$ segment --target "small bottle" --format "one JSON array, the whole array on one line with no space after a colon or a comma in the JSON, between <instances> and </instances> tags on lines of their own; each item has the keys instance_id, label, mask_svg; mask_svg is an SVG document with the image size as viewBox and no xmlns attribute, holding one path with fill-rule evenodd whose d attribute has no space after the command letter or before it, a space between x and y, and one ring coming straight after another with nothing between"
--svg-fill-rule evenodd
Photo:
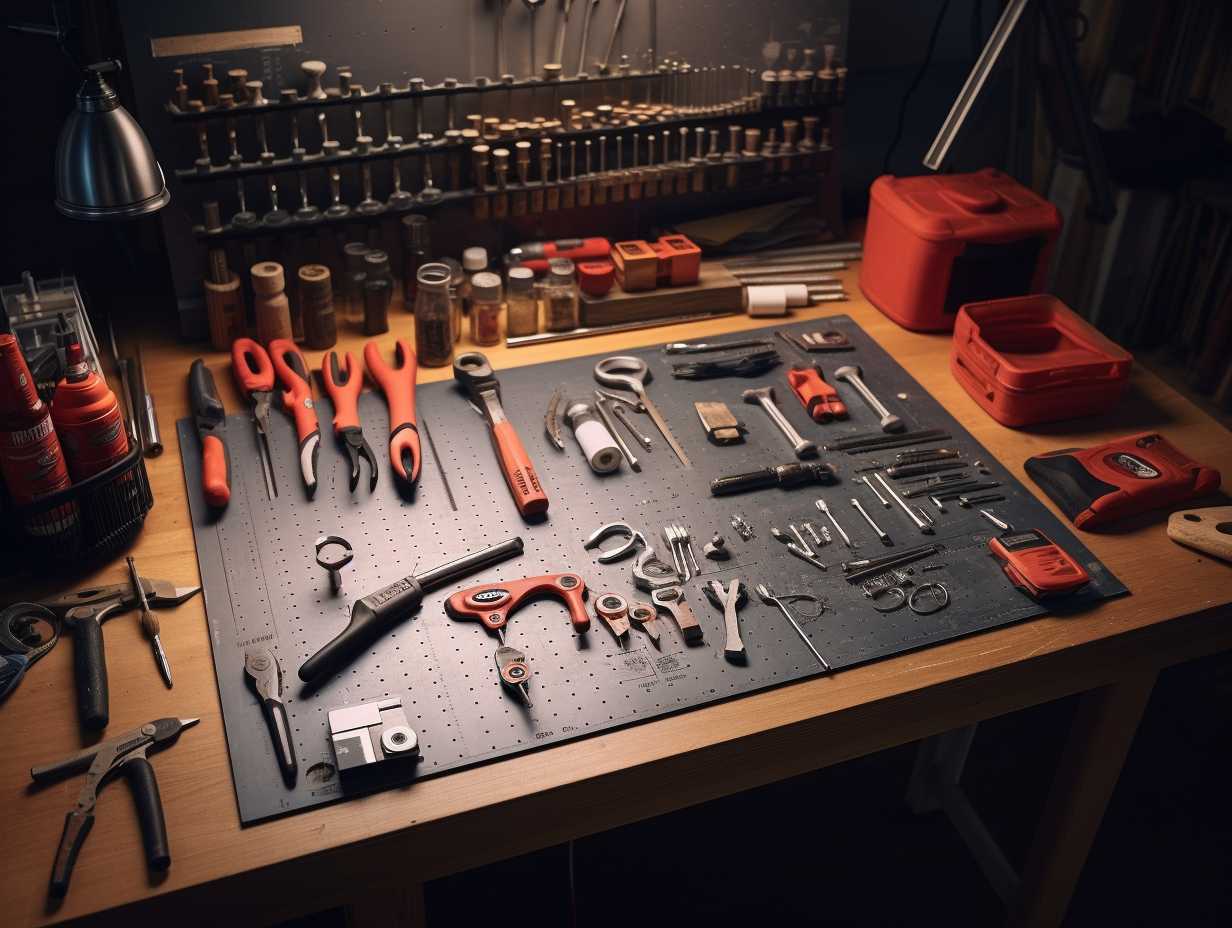
<instances>
[{"instance_id":1,"label":"small bottle","mask_svg":"<svg viewBox=\"0 0 1232 928\"><path fill-rule=\"evenodd\" d=\"M364 256L371 250L367 244L360 242L349 242L343 247L344 269L342 284L342 309L340 315L343 321L357 327L363 322L363 285L365 278Z\"/></svg>"},{"instance_id":2,"label":"small bottle","mask_svg":"<svg viewBox=\"0 0 1232 928\"><path fill-rule=\"evenodd\" d=\"M462 266L466 276L466 282L462 296L462 310L464 315L469 315L471 308L470 282L474 275L488 270L488 255L485 248L478 246L473 246L465 249L462 254Z\"/></svg>"},{"instance_id":3,"label":"small bottle","mask_svg":"<svg viewBox=\"0 0 1232 928\"><path fill-rule=\"evenodd\" d=\"M388 255L384 251L374 250L364 255L365 279L363 286L364 309L363 322L363 332L367 335L381 334L389 331L388 311L392 296L393 280L390 272Z\"/></svg>"},{"instance_id":4,"label":"small bottle","mask_svg":"<svg viewBox=\"0 0 1232 928\"><path fill-rule=\"evenodd\" d=\"M579 321L579 292L575 277L575 267L572 260L565 258L553 258L549 263L549 272L541 290L544 307L544 327L546 331L557 332L567 331L577 328Z\"/></svg>"},{"instance_id":5,"label":"small bottle","mask_svg":"<svg viewBox=\"0 0 1232 928\"><path fill-rule=\"evenodd\" d=\"M430 255L431 250L428 220L426 216L419 214L410 214L402 219L404 239L403 286L403 303L407 312L413 312L417 287L417 275L420 267L431 260Z\"/></svg>"},{"instance_id":6,"label":"small bottle","mask_svg":"<svg viewBox=\"0 0 1232 928\"><path fill-rule=\"evenodd\" d=\"M463 312L463 305L467 290L467 275L460 262L452 258L445 258L440 261L450 269L449 293L451 301L451 327L453 343L457 343L461 337L461 323Z\"/></svg>"},{"instance_id":7,"label":"small bottle","mask_svg":"<svg viewBox=\"0 0 1232 928\"><path fill-rule=\"evenodd\" d=\"M276 262L266 261L253 265L250 272L253 290L257 340L266 347L275 339L293 339L289 300L285 293L285 277L282 265Z\"/></svg>"},{"instance_id":8,"label":"small bottle","mask_svg":"<svg viewBox=\"0 0 1232 928\"><path fill-rule=\"evenodd\" d=\"M535 282L533 270L525 267L514 267L507 272L506 317L506 337L515 337L536 334L539 328L539 305L534 290Z\"/></svg>"},{"instance_id":9,"label":"small bottle","mask_svg":"<svg viewBox=\"0 0 1232 928\"><path fill-rule=\"evenodd\" d=\"M80 482L107 469L125 458L130 448L117 397L102 377L91 369L86 361L79 339L73 336L67 347L65 376L57 385L51 404L51 418L62 446L72 481Z\"/></svg>"},{"instance_id":10,"label":"small bottle","mask_svg":"<svg viewBox=\"0 0 1232 928\"><path fill-rule=\"evenodd\" d=\"M451 268L443 263L430 263L422 265L418 272L415 310L415 327L416 353L419 365L427 367L440 367L449 365L453 359L452 301L450 294L450 284L453 274Z\"/></svg>"},{"instance_id":11,"label":"small bottle","mask_svg":"<svg viewBox=\"0 0 1232 928\"><path fill-rule=\"evenodd\" d=\"M305 328L305 344L309 349L323 350L333 347L337 340L337 329L330 270L324 264L306 264L298 269L300 306Z\"/></svg>"},{"instance_id":12,"label":"small bottle","mask_svg":"<svg viewBox=\"0 0 1232 928\"><path fill-rule=\"evenodd\" d=\"M475 346L491 346L500 343L500 315L502 307L502 285L499 275L491 272L483 271L473 275L470 282L471 290L470 334Z\"/></svg>"},{"instance_id":13,"label":"small bottle","mask_svg":"<svg viewBox=\"0 0 1232 928\"><path fill-rule=\"evenodd\" d=\"M38 395L35 384L16 337L10 334L0 334L0 471L13 503L23 505L66 489L71 483L60 442L53 428L49 408ZM48 524L39 526L51 535L53 527Z\"/></svg>"}]
</instances>

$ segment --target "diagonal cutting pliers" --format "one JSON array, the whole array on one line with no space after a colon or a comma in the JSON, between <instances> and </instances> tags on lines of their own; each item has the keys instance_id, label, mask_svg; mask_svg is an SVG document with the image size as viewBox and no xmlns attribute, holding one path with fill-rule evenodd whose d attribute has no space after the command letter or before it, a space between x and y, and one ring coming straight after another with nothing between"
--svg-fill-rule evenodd
<instances>
[{"instance_id":1,"label":"diagonal cutting pliers","mask_svg":"<svg viewBox=\"0 0 1232 928\"><path fill-rule=\"evenodd\" d=\"M337 353L331 350L324 356L321 372L324 386L334 406L334 416L333 421L335 436L347 452L351 467L350 488L353 493L359 482L361 458L368 463L370 474L370 491L375 489L378 477L377 462L363 434L359 416L358 401L363 385L363 375L350 352L345 352L343 365L339 365Z\"/></svg>"},{"instance_id":2,"label":"diagonal cutting pliers","mask_svg":"<svg viewBox=\"0 0 1232 928\"><path fill-rule=\"evenodd\" d=\"M317 470L320 441L319 426L313 400L309 369L300 351L290 339L275 339L267 346L275 370L283 386L282 398L284 407L293 416L299 441L299 455L301 475L310 499L314 494L317 486Z\"/></svg>"},{"instance_id":3,"label":"diagonal cutting pliers","mask_svg":"<svg viewBox=\"0 0 1232 928\"><path fill-rule=\"evenodd\" d=\"M389 409L390 429L390 442L389 446L391 465L398 480L408 488L414 488L420 478L421 462L421 447L416 415L415 392L417 373L417 360L415 352L407 340L398 339L395 350L395 366L391 367L384 359L376 343L369 341L364 348L364 359L368 373L384 392Z\"/></svg>"}]
</instances>

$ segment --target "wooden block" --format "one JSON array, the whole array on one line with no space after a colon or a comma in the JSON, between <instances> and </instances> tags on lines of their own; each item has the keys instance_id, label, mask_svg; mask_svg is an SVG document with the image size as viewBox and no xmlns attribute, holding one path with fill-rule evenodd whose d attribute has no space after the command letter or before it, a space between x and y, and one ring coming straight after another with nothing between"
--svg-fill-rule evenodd
<instances>
[{"instance_id":1,"label":"wooden block","mask_svg":"<svg viewBox=\"0 0 1232 928\"><path fill-rule=\"evenodd\" d=\"M615 268L616 278L623 290L627 292L654 290L657 285L658 279L659 258L657 253L647 242L640 240L615 242L610 252Z\"/></svg>"},{"instance_id":2,"label":"wooden block","mask_svg":"<svg viewBox=\"0 0 1232 928\"><path fill-rule=\"evenodd\" d=\"M1232 506L1223 506L1181 511L1171 514L1167 527L1167 534L1174 541L1232 563Z\"/></svg>"},{"instance_id":3,"label":"wooden block","mask_svg":"<svg viewBox=\"0 0 1232 928\"><path fill-rule=\"evenodd\" d=\"M582 293L581 298L581 325L588 327L708 312L726 313L743 312L743 293L741 283L717 262L702 263L698 282L695 286L662 288L646 292L626 293L618 283L606 296L597 297Z\"/></svg>"}]
</instances>

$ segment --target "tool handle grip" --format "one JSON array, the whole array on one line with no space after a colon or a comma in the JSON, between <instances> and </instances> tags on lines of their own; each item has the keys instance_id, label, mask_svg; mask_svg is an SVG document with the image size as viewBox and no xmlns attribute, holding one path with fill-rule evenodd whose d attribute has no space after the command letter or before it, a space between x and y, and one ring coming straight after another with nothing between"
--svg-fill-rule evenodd
<instances>
[{"instance_id":1,"label":"tool handle grip","mask_svg":"<svg viewBox=\"0 0 1232 928\"><path fill-rule=\"evenodd\" d=\"M406 577L358 601L353 605L350 623L340 634L326 644L299 667L298 675L303 682L310 683L334 672L366 647L392 625L418 609L422 602L423 590L414 577Z\"/></svg>"},{"instance_id":2,"label":"tool handle grip","mask_svg":"<svg viewBox=\"0 0 1232 928\"><path fill-rule=\"evenodd\" d=\"M53 865L49 886L49 896L58 899L63 898L67 892L73 868L79 852L94 823L94 813L75 810L67 813L64 827Z\"/></svg>"},{"instance_id":3,"label":"tool handle grip","mask_svg":"<svg viewBox=\"0 0 1232 928\"><path fill-rule=\"evenodd\" d=\"M512 424L506 420L492 425L491 434L501 469L519 512L523 516L537 515L547 511L550 501L541 486L530 457Z\"/></svg>"},{"instance_id":4,"label":"tool handle grip","mask_svg":"<svg viewBox=\"0 0 1232 928\"><path fill-rule=\"evenodd\" d=\"M380 387L385 395L389 410L391 433L404 424L416 424L415 388L417 377L417 357L409 342L403 338L396 342L395 357L399 365L393 368L385 362L376 343L370 341L364 345L364 358L367 372Z\"/></svg>"},{"instance_id":5,"label":"tool handle grip","mask_svg":"<svg viewBox=\"0 0 1232 928\"><path fill-rule=\"evenodd\" d=\"M294 786L297 776L297 761L293 744L291 739L289 721L284 704L279 699L261 699L264 714L275 750L276 757L284 780L288 787Z\"/></svg>"},{"instance_id":6,"label":"tool handle grip","mask_svg":"<svg viewBox=\"0 0 1232 928\"><path fill-rule=\"evenodd\" d=\"M122 764L132 794L138 816L148 865L151 870L164 871L170 866L171 858L163 810L159 790L152 766L145 757L136 757Z\"/></svg>"},{"instance_id":7,"label":"tool handle grip","mask_svg":"<svg viewBox=\"0 0 1232 928\"><path fill-rule=\"evenodd\" d=\"M294 418L298 437L301 442L319 429L313 401L309 370L302 355L291 339L275 339L268 345L273 366L284 388L282 394L284 407Z\"/></svg>"},{"instance_id":8,"label":"tool handle grip","mask_svg":"<svg viewBox=\"0 0 1232 928\"><path fill-rule=\"evenodd\" d=\"M362 387L362 374L355 363L353 355L349 352L345 353L343 363L339 364L337 352L330 350L323 359L321 370L322 383L334 406L333 426L336 434L346 428L359 428L358 397Z\"/></svg>"},{"instance_id":9,"label":"tool handle grip","mask_svg":"<svg viewBox=\"0 0 1232 928\"><path fill-rule=\"evenodd\" d=\"M274 369L269 355L259 343L250 338L238 338L232 344L231 353L233 372L237 382L245 394L256 392L271 392L274 388L275 378Z\"/></svg>"},{"instance_id":10,"label":"tool handle grip","mask_svg":"<svg viewBox=\"0 0 1232 928\"><path fill-rule=\"evenodd\" d=\"M91 618L84 618L72 622L74 675L76 686L79 719L83 727L93 730L101 730L107 726L109 719L109 705L108 682L103 633L99 622Z\"/></svg>"},{"instance_id":11,"label":"tool handle grip","mask_svg":"<svg viewBox=\"0 0 1232 928\"><path fill-rule=\"evenodd\" d=\"M778 481L775 472L771 467L757 471L715 478L710 485L712 495L716 496L729 495L776 485Z\"/></svg>"},{"instance_id":12,"label":"tool handle grip","mask_svg":"<svg viewBox=\"0 0 1232 928\"><path fill-rule=\"evenodd\" d=\"M202 437L202 487L206 501L212 507L220 509L228 505L230 494L230 461L227 447L222 438L216 435L208 434Z\"/></svg>"},{"instance_id":13,"label":"tool handle grip","mask_svg":"<svg viewBox=\"0 0 1232 928\"><path fill-rule=\"evenodd\" d=\"M846 417L846 407L838 399L837 393L832 386L826 383L814 367L807 368L793 368L787 372L787 380L792 390L812 419L819 423L829 422L834 418Z\"/></svg>"}]
</instances>

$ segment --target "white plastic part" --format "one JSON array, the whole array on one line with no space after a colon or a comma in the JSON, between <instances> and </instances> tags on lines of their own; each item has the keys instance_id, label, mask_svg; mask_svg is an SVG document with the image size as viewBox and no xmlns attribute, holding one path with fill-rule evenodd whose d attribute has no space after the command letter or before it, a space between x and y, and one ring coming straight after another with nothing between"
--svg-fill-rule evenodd
<instances>
[{"instance_id":1,"label":"white plastic part","mask_svg":"<svg viewBox=\"0 0 1232 928\"><path fill-rule=\"evenodd\" d=\"M621 453L606 428L599 421L591 420L580 423L574 432L576 438L592 470L600 474L611 473L620 467Z\"/></svg>"},{"instance_id":2,"label":"white plastic part","mask_svg":"<svg viewBox=\"0 0 1232 928\"><path fill-rule=\"evenodd\" d=\"M785 286L748 286L745 298L747 314L752 317L783 316L787 315L787 308L788 304ZM807 301L807 289L805 295Z\"/></svg>"}]
</instances>

